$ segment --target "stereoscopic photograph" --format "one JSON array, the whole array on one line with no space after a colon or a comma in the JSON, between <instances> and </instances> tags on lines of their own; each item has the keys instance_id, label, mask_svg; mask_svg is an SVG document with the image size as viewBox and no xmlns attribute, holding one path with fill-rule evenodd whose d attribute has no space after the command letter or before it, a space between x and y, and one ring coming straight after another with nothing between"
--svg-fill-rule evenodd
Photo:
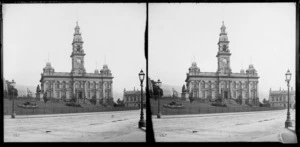
<instances>
[{"instance_id":1,"label":"stereoscopic photograph","mask_svg":"<svg viewBox=\"0 0 300 147\"><path fill-rule=\"evenodd\" d=\"M169 3L165 4L157 3L149 3L149 55L148 72L152 87L152 92L150 97L153 127L156 142L281 142L288 143L297 141L295 134L295 90L296 16L296 3Z\"/></svg>"},{"instance_id":2,"label":"stereoscopic photograph","mask_svg":"<svg viewBox=\"0 0 300 147\"><path fill-rule=\"evenodd\" d=\"M29 4L2 4L3 22L3 65L4 95L3 99L4 107L4 142L146 142L145 107L145 86L146 62L144 49L146 22L146 3L133 4L120 3L84 4Z\"/></svg>"},{"instance_id":3,"label":"stereoscopic photograph","mask_svg":"<svg viewBox=\"0 0 300 147\"><path fill-rule=\"evenodd\" d=\"M118 142L125 143L136 142L147 143L151 142L216 143L255 142L264 143L268 142L290 144L297 143L296 100L296 74L299 70L296 63L299 46L297 40L299 2L271 3L209 3L205 2L177 3L153 3L149 2L139 3L105 3L2 3L2 46L3 118L3 137L5 143L20 142L63 142L104 143Z\"/></svg>"}]
</instances>

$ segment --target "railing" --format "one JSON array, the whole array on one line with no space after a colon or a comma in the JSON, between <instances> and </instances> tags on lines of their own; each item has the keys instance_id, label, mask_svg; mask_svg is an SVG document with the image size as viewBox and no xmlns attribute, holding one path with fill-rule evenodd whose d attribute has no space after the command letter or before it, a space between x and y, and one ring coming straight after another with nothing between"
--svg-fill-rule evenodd
<instances>
[{"instance_id":1,"label":"railing","mask_svg":"<svg viewBox=\"0 0 300 147\"><path fill-rule=\"evenodd\" d=\"M262 111L267 111L278 110L282 110L286 108L278 107L203 107L199 108L195 107L185 108L166 108L161 106L160 109L162 115L169 115L188 114L200 114L215 113L219 113L238 112L243 112ZM158 110L157 111L157 107L151 107L151 109L152 115L156 115Z\"/></svg>"},{"instance_id":2,"label":"railing","mask_svg":"<svg viewBox=\"0 0 300 147\"><path fill-rule=\"evenodd\" d=\"M27 115L46 114L54 114L73 113L77 113L96 112L101 112L116 111L135 110L141 109L138 107L96 107L98 106L92 107L70 107L72 106L66 107L52 107L34 108L24 108L16 106L15 107L15 111L17 115ZM12 113L12 108L4 108L4 115L11 115Z\"/></svg>"}]
</instances>

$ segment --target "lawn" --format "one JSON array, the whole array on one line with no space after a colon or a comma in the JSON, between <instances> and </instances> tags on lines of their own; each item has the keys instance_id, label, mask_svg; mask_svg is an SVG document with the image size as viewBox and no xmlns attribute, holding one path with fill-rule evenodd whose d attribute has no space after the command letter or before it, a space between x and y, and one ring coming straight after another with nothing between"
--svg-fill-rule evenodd
<instances>
[{"instance_id":1,"label":"lawn","mask_svg":"<svg viewBox=\"0 0 300 147\"><path fill-rule=\"evenodd\" d=\"M81 104L82 107L78 107L66 106L64 102L53 102L49 101L46 103L39 101L37 101L33 99L20 98L15 100L15 111L17 115L23 115L42 114L50 114L69 113L73 113L92 112L115 111L132 110L136 110L140 108L134 107L106 107L99 105L85 104ZM4 99L4 115L10 115L12 112L12 101L8 99ZM22 108L17 106L18 104L22 104L28 101L31 102L35 102L38 107L38 108L33 109L27 108Z\"/></svg>"},{"instance_id":2,"label":"lawn","mask_svg":"<svg viewBox=\"0 0 300 147\"><path fill-rule=\"evenodd\" d=\"M178 99L170 98L163 98L161 99L160 100L160 111L163 115L167 115L186 114L196 114L215 113L235 112L241 112L258 111L262 111L275 110L281 109L283 108L278 108L260 107L256 107L244 106L240 105L238 107L237 104L226 104L229 106L227 107L212 106L210 103L206 103L197 101L193 101L192 103ZM151 111L153 115L156 115L158 111L158 101L154 99L150 99L151 107ZM176 102L181 103L185 107L181 108L169 108L163 107L164 104L168 104L172 102Z\"/></svg>"}]
</instances>

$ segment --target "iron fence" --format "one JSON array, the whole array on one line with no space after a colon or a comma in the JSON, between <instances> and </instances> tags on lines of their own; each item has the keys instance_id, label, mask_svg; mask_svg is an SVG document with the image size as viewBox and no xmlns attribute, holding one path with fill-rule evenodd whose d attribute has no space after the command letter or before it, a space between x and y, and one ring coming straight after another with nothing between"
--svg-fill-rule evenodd
<instances>
[{"instance_id":1,"label":"iron fence","mask_svg":"<svg viewBox=\"0 0 300 147\"><path fill-rule=\"evenodd\" d=\"M16 105L15 110L16 114L19 115L27 115L46 114L55 114L74 113L79 113L96 112L100 112L117 111L136 110L141 109L138 107L70 107L45 107L31 108L27 108L17 107ZM4 108L4 115L11 115L12 113L12 109L10 108Z\"/></svg>"},{"instance_id":2,"label":"iron fence","mask_svg":"<svg viewBox=\"0 0 300 147\"><path fill-rule=\"evenodd\" d=\"M162 115L169 115L188 114L200 114L215 113L219 113L238 112L244 112L263 111L267 111L278 110L282 110L286 108L278 107L199 107L179 108L172 108L160 107L160 111ZM152 115L156 115L158 111L157 108L158 107L151 107L151 109Z\"/></svg>"}]
</instances>

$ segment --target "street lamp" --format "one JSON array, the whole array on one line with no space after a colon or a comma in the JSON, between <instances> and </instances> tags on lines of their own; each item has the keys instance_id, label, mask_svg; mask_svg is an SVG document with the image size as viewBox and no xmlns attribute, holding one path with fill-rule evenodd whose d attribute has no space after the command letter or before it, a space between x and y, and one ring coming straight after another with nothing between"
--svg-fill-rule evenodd
<instances>
[{"instance_id":1,"label":"street lamp","mask_svg":"<svg viewBox=\"0 0 300 147\"><path fill-rule=\"evenodd\" d=\"M14 107L14 86L15 88L16 82L13 80L12 79L11 85L13 88L12 90L13 94L12 98L13 102L12 103L12 113L11 118L15 118L16 115Z\"/></svg>"},{"instance_id":2,"label":"street lamp","mask_svg":"<svg viewBox=\"0 0 300 147\"><path fill-rule=\"evenodd\" d=\"M160 105L160 92L161 82L158 78L158 82L157 80L156 84L159 88L158 89L158 109L157 118L161 118Z\"/></svg>"},{"instance_id":3,"label":"street lamp","mask_svg":"<svg viewBox=\"0 0 300 147\"><path fill-rule=\"evenodd\" d=\"M287 120L285 122L285 128L292 127L292 123L290 119L290 115L289 106L290 105L289 98L289 85L290 87L289 83L291 78L291 74L289 70L288 70L286 74L285 73L286 77L286 80L288 88L288 102L287 106L288 104L287 116Z\"/></svg>"},{"instance_id":4,"label":"street lamp","mask_svg":"<svg viewBox=\"0 0 300 147\"><path fill-rule=\"evenodd\" d=\"M138 126L139 124L139 128L144 127L146 126L145 119L144 121L143 106L143 82L145 75L142 70L141 70L139 74L139 78L141 83L141 107L140 120Z\"/></svg>"}]
</instances>

